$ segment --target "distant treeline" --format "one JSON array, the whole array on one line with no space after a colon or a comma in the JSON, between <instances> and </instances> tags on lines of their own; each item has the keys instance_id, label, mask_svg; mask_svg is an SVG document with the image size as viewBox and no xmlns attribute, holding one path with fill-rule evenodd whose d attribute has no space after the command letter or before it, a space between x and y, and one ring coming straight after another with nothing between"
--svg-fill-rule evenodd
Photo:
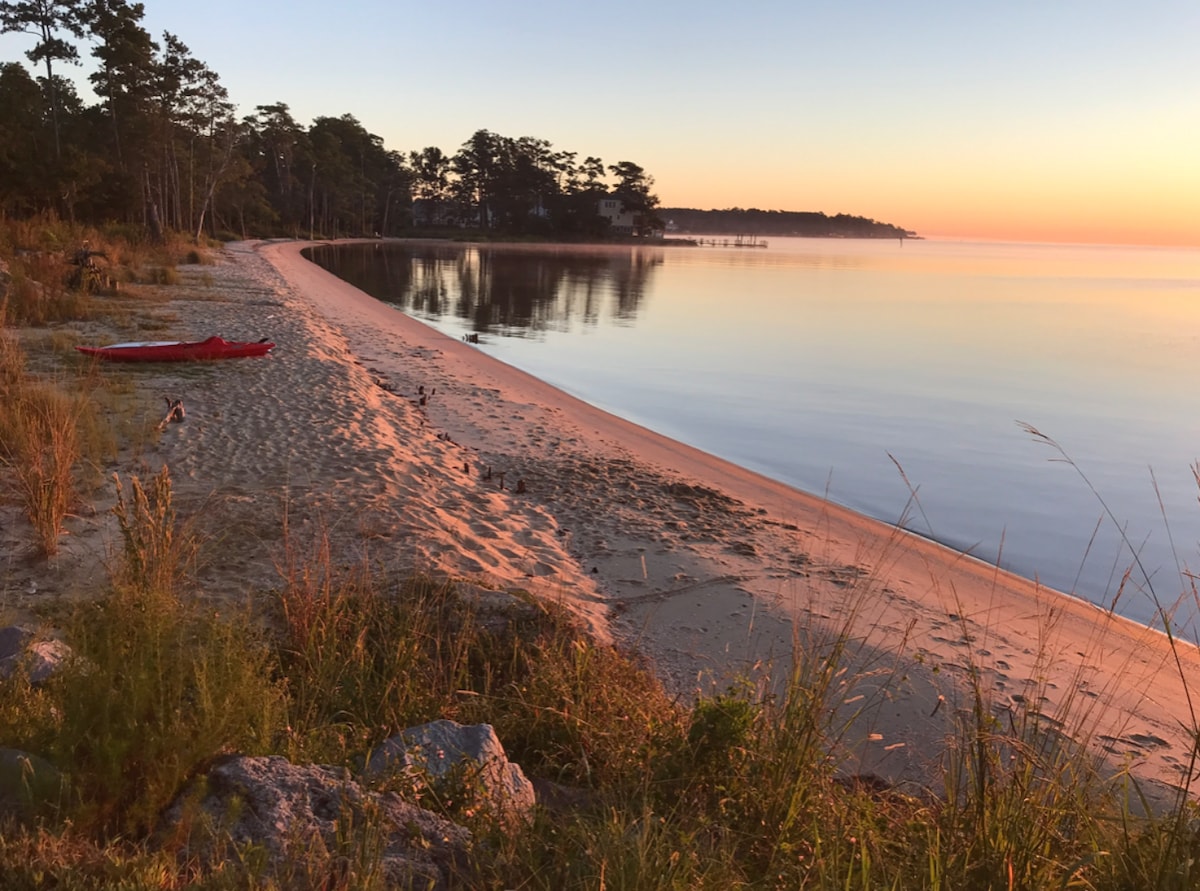
<instances>
[{"instance_id":1,"label":"distant treeline","mask_svg":"<svg viewBox=\"0 0 1200 891\"><path fill-rule=\"evenodd\" d=\"M48 213L74 222L125 224L161 237L166 230L216 236L285 235L295 236L398 235L414 230L482 230L510 236L578 240L658 234L666 218L658 209L653 177L634 161L607 164L598 157L559 149L544 139L478 130L453 152L432 146L404 151L392 149L351 115L317 117L310 125L295 120L284 102L261 105L241 116L217 73L169 31L156 40L143 26L144 4L127 0L0 0L0 33L24 33L37 39L26 55L33 68L0 58L0 217L21 219ZM851 217L712 210L711 215L750 215L750 220L715 218L706 231L805 234L875 235L880 224ZM89 50L95 65L88 79L97 101L90 105L63 72ZM755 214L799 222L768 226L752 219ZM678 222L705 211L672 211Z\"/></svg>"},{"instance_id":2,"label":"distant treeline","mask_svg":"<svg viewBox=\"0 0 1200 891\"><path fill-rule=\"evenodd\" d=\"M659 208L657 212L668 226L682 233L699 234L738 234L758 236L835 237L854 238L892 238L915 237L916 233L898 226L863 217L844 214L829 216L821 212L802 212L733 208L721 210L704 210L685 208Z\"/></svg>"}]
</instances>

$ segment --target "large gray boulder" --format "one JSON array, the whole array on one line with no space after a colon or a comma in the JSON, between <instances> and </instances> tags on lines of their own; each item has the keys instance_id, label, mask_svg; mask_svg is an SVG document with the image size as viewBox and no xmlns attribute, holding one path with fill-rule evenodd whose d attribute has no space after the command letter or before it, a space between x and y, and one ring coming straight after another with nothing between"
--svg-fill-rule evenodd
<instances>
[{"instance_id":1,"label":"large gray boulder","mask_svg":"<svg viewBox=\"0 0 1200 891\"><path fill-rule=\"evenodd\" d=\"M191 793L185 793L164 816L164 834L184 843L184 852L211 864L229 857L228 841L242 851L257 849L265 856L267 874L286 882L307 870L336 870L339 877L360 881L377 874L388 888L445 889L455 864L464 861L471 838L469 831L421 808L404 802L395 793L375 793L362 789L343 768L315 765L296 765L281 757L232 756L216 764Z\"/></svg>"},{"instance_id":2,"label":"large gray boulder","mask_svg":"<svg viewBox=\"0 0 1200 891\"><path fill-rule=\"evenodd\" d=\"M527 818L535 803L534 787L517 764L510 762L492 726L488 724L463 725L447 720L439 720L407 730L383 742L372 754L363 773L368 780L375 781L386 775L402 775L419 787L424 782L436 787L439 783L454 782L459 790L473 793L477 803L491 812L492 816L509 825Z\"/></svg>"},{"instance_id":3,"label":"large gray boulder","mask_svg":"<svg viewBox=\"0 0 1200 891\"><path fill-rule=\"evenodd\" d=\"M20 669L24 670L29 681L34 684L45 683L70 657L72 652L69 646L60 640L40 637L33 629L18 624L0 628L0 677L8 678Z\"/></svg>"}]
</instances>

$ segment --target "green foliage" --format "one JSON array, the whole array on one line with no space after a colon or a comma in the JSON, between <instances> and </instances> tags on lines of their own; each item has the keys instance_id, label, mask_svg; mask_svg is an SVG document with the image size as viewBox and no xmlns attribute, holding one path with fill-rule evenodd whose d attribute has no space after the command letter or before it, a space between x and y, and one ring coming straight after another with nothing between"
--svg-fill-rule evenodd
<instances>
[{"instance_id":1,"label":"green foliage","mask_svg":"<svg viewBox=\"0 0 1200 891\"><path fill-rule=\"evenodd\" d=\"M933 849L939 859L937 872L952 883L998 887L1013 881L1017 887L1047 887L1071 878L1071 870L1105 845L1109 834L1104 822L1112 816L1112 798L1104 793L1098 763L1075 741L1063 735L1059 727L1029 707L1015 717L1010 727L1004 729L990 713L980 689L975 689L975 706L945 758L947 798L936 820L939 844ZM961 843L949 847L940 842L949 838Z\"/></svg>"},{"instance_id":2,"label":"green foliage","mask_svg":"<svg viewBox=\"0 0 1200 891\"><path fill-rule=\"evenodd\" d=\"M683 737L683 714L648 671L614 647L601 645L582 632L566 611L550 604L512 609L503 619L505 623L482 635L473 656L472 691L480 696L469 713L493 724L512 757L538 774L600 790L644 786L647 766Z\"/></svg>"},{"instance_id":3,"label":"green foliage","mask_svg":"<svg viewBox=\"0 0 1200 891\"><path fill-rule=\"evenodd\" d=\"M441 717L493 723L512 756L535 771L594 786L641 781L645 760L664 740L682 735L680 715L650 675L621 653L588 639L561 609L538 607L520 601L483 611L451 586L417 578L391 585L371 578L365 567L351 572L336 572L325 536L307 544L290 540L279 570L285 582L277 598L282 627L281 660L291 699L289 755L338 761L408 727Z\"/></svg>"},{"instance_id":4,"label":"green foliage","mask_svg":"<svg viewBox=\"0 0 1200 891\"><path fill-rule=\"evenodd\" d=\"M157 891L184 886L187 880L187 866L179 864L170 852L148 850L144 847L124 842L99 842L69 827L60 831L38 828L13 827L0 833L0 870L6 891L41 891L52 888L58 891ZM221 885L214 882L203 886L213 890L239 887L232 884Z\"/></svg>"},{"instance_id":5,"label":"green foliage","mask_svg":"<svg viewBox=\"0 0 1200 891\"><path fill-rule=\"evenodd\" d=\"M717 776L727 774L734 766L740 753L745 752L750 741L750 735L761 713L761 707L749 699L745 685L739 685L710 699L701 700L692 711L687 741L690 766L698 776L708 774Z\"/></svg>"},{"instance_id":6,"label":"green foliage","mask_svg":"<svg viewBox=\"0 0 1200 891\"><path fill-rule=\"evenodd\" d=\"M797 637L789 662L682 708L632 656L589 638L562 608L520 594L471 594L439 581L381 577L366 564L346 569L337 564L324 534L302 542L287 534L269 621L240 607L206 605L190 578L198 546L174 510L166 468L151 480L116 481L120 550L98 600L72 608L64 629L78 659L48 684L34 687L20 673L0 681L0 747L25 750L47 782L18 800L28 824L0 824L0 872L6 888L211 888L368 887L375 883L384 828L372 814L347 814L331 850L309 850L269 881L255 852L229 845L230 863L204 866L150 847L147 834L165 803L223 752L284 753L295 759L352 764L385 736L437 717L493 723L508 752L529 774L569 785L563 810L539 812L529 826L507 835L492 834L475 850L468 885L479 888L983 888L1194 889L1200 853L1196 807L1181 793L1174 809L1153 816L1128 778L1107 779L1087 752L1088 705L1069 699L1055 722L1031 708L1000 724L977 671L966 675L973 704L943 756L942 787L912 796L863 778L838 776L832 756L841 737L839 710L859 674L848 627L828 638ZM16 338L0 337L0 413L3 443L28 441L30 454L56 451L54 427L12 421L35 405L77 419L92 397L88 380L60 388L35 377ZM433 791L423 801L464 819L476 811L469 775ZM0 227L4 243L71 244L79 233L57 225ZM124 262L149 263L159 249L183 256L179 244L156 249L97 242ZM1041 701L1035 684L1024 700Z\"/></svg>"},{"instance_id":7,"label":"green foliage","mask_svg":"<svg viewBox=\"0 0 1200 891\"><path fill-rule=\"evenodd\" d=\"M598 888L634 891L720 891L751 887L738 863L726 857L719 840L701 826L669 817L632 805L583 814L542 814L527 835L501 847L492 859L475 865L482 877L481 886L498 889L516 887L549 891L591 891Z\"/></svg>"},{"instance_id":8,"label":"green foliage","mask_svg":"<svg viewBox=\"0 0 1200 891\"><path fill-rule=\"evenodd\" d=\"M44 91L22 64L0 65L0 119L14 124L0 133L0 156L10 161L0 169L0 212L21 218L47 213L121 228L130 241L162 242L179 232L199 243L202 238L391 236L435 228L519 237L605 240L609 222L597 212L600 196L616 197L634 216L635 235L642 236L660 227L653 177L631 160L606 165L600 158L554 147L547 139L475 130L455 152L435 147L404 151L390 149L351 114L317 116L307 128L297 122L284 102L262 105L241 121L219 75L170 33L158 45L144 26L143 4L92 4L82 19L80 0L47 4L0 3L0 20L21 31L40 18L35 64L45 64ZM76 93L72 83L53 73L53 62L78 59L78 45L89 45L96 66L89 79L100 102L88 108ZM900 228L852 217L796 214L788 217L821 216L822 225L801 233L822 235L907 234ZM188 158L188 176L179 175L179 158Z\"/></svg>"},{"instance_id":9,"label":"green foliage","mask_svg":"<svg viewBox=\"0 0 1200 891\"><path fill-rule=\"evenodd\" d=\"M659 209L660 215L672 219L681 231L696 234L725 235L739 233L749 236L876 238L904 238L915 234L895 225L879 222L865 217L842 214L830 216L822 212L800 212L735 208L706 210L676 207Z\"/></svg>"},{"instance_id":10,"label":"green foliage","mask_svg":"<svg viewBox=\"0 0 1200 891\"><path fill-rule=\"evenodd\" d=\"M1104 784L1074 743L1033 711L1002 728L982 702L947 754L947 784L939 796L917 797L836 775L829 755L839 730L831 723L846 690L846 636L799 645L778 687L765 677L749 679L681 711L661 694L652 678L620 653L589 640L559 611L526 604L484 606L444 586L417 579L393 585L361 568L340 578L321 539L314 548L293 542L279 601L279 638L259 638L249 615L223 616L161 588L180 589L182 578L137 554L170 552L163 490L151 484L125 508L124 525L133 525L118 586L97 604L83 607L67 629L81 659L68 673L41 690L15 679L0 686L0 743L43 753L64 773L72 792L57 820L69 817L75 829L40 835L0 833L0 869L31 857L68 887L100 887L101 874L137 885L136 875L170 875L166 861L138 848L82 846L71 833L101 829L136 840L188 778L220 751L283 751L295 758L346 762L404 726L440 716L493 722L508 751L529 773L589 788L570 810L539 814L530 826L475 850L472 888L733 888L742 887L879 888L1189 888L1197 850L1190 804L1167 818L1138 819L1117 807L1116 787ZM287 878L303 885L337 867L370 883L382 838L369 814L347 818L335 851L312 850L297 858ZM205 873L207 887L271 887L246 851L221 872ZM467 791L448 786L421 800L462 818L476 810ZM108 872L97 871L96 850L109 851Z\"/></svg>"}]
</instances>

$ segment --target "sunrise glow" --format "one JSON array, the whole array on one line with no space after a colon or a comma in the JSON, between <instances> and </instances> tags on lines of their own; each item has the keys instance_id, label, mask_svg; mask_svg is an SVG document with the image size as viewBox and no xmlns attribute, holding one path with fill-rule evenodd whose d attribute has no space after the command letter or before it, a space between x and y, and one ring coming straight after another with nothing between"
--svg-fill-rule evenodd
<instances>
[{"instance_id":1,"label":"sunrise glow","mask_svg":"<svg viewBox=\"0 0 1200 891\"><path fill-rule=\"evenodd\" d=\"M1200 30L1200 4L1158 0L1139 5L1135 17L1125 5L955 7L924 3L897 5L875 0L839 9L766 2L731 11L686 4L610 4L602 15L581 7L556 10L502 8L476 0L456 6L451 32L439 8L353 0L332 16L327 8L301 2L281 16L276 8L216 0L200 6L147 2L146 23L152 34L175 33L220 76L243 115L262 104L284 102L300 122L351 114L391 149L405 153L434 145L451 155L477 130L546 139L560 150L641 164L653 177L663 206L706 208L747 207L861 215L934 236L1200 246L1200 119L1195 112L1200 83L1193 38ZM0 35L0 58L24 60L29 37ZM70 73L86 91L89 57Z\"/></svg>"}]
</instances>

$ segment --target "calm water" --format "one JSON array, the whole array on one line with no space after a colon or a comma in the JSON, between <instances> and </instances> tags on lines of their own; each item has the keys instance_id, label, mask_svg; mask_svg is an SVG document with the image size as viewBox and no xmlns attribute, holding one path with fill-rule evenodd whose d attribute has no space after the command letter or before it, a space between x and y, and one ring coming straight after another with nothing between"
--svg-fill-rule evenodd
<instances>
[{"instance_id":1,"label":"calm water","mask_svg":"<svg viewBox=\"0 0 1200 891\"><path fill-rule=\"evenodd\" d=\"M765 249L512 247L428 244L319 249L315 259L352 283L454 337L478 332L481 349L598 406L772 477L916 531L1098 603L1110 605L1133 561L1132 542L1160 600L1172 605L1184 590L1179 567L1200 568L1200 504L1192 467L1200 455L1200 250L969 243L771 239ZM1155 614L1136 566L1116 608L1144 622ZM1112 511L1112 518L1079 472L1017 423L1028 423L1059 443ZM1189 593L1178 617L1191 626L1198 607Z\"/></svg>"}]
</instances>

